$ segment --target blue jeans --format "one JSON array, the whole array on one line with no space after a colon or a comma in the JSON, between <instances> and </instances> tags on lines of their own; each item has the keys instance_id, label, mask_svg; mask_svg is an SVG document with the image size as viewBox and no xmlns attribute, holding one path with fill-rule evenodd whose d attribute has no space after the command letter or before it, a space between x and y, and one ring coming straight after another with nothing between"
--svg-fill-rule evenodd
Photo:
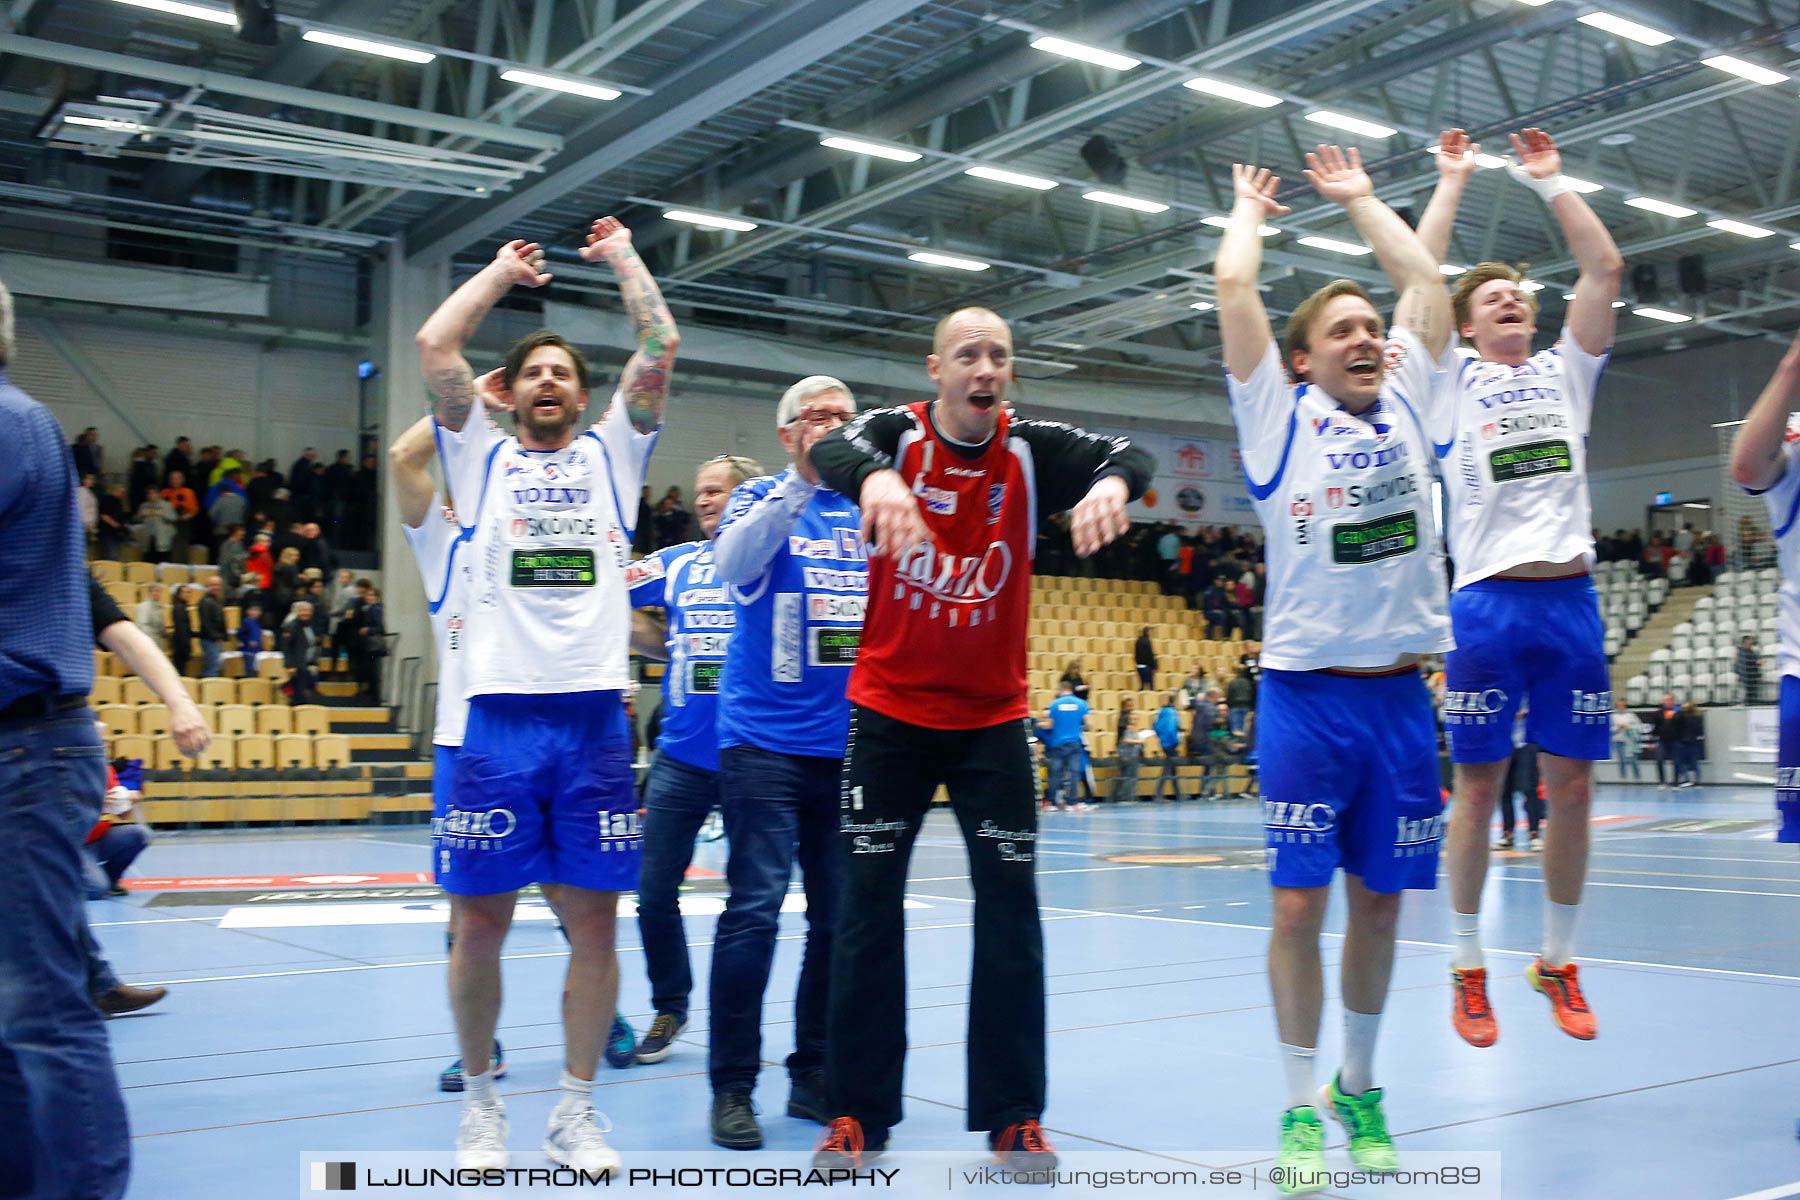
<instances>
[{"instance_id":1,"label":"blue jeans","mask_svg":"<svg viewBox=\"0 0 1800 1200\"><path fill-rule=\"evenodd\" d=\"M1640 760L1637 751L1624 742L1614 742L1614 749L1619 771L1620 780L1622 780L1628 775L1635 780L1641 778Z\"/></svg>"},{"instance_id":2,"label":"blue jeans","mask_svg":"<svg viewBox=\"0 0 1800 1200\"><path fill-rule=\"evenodd\" d=\"M1227 712L1228 727L1233 735L1242 735L1246 727L1248 712L1242 708L1232 708Z\"/></svg>"},{"instance_id":3,"label":"blue jeans","mask_svg":"<svg viewBox=\"0 0 1800 1200\"><path fill-rule=\"evenodd\" d=\"M202 677L214 677L222 674L223 649L223 643L209 640L203 638L200 642L203 658Z\"/></svg>"},{"instance_id":4,"label":"blue jeans","mask_svg":"<svg viewBox=\"0 0 1800 1200\"><path fill-rule=\"evenodd\" d=\"M1083 748L1080 742L1071 742L1058 745L1047 746L1046 753L1049 765L1049 800L1058 807L1075 800L1077 785L1077 776L1081 766Z\"/></svg>"},{"instance_id":5,"label":"blue jeans","mask_svg":"<svg viewBox=\"0 0 1800 1200\"><path fill-rule=\"evenodd\" d=\"M679 888L692 860L697 833L720 796L720 774L693 766L658 750L649 771L643 830L643 851L638 888L638 920L655 1012L673 1014L684 1022L688 1015L692 980L689 956L679 904Z\"/></svg>"},{"instance_id":6,"label":"blue jeans","mask_svg":"<svg viewBox=\"0 0 1800 1200\"><path fill-rule=\"evenodd\" d=\"M103 899L152 839L149 832L143 825L134 822L115 825L96 841L84 846L84 877L87 900Z\"/></svg>"},{"instance_id":7,"label":"blue jeans","mask_svg":"<svg viewBox=\"0 0 1800 1200\"><path fill-rule=\"evenodd\" d=\"M0 1053L0 1195L114 1200L124 1194L129 1170L129 1130L103 1019L90 1000L84 937L82 840L98 818L105 784L104 752L90 710L79 708L50 719L0 723L0 814L8 834L0 840Z\"/></svg>"},{"instance_id":8,"label":"blue jeans","mask_svg":"<svg viewBox=\"0 0 1800 1200\"><path fill-rule=\"evenodd\" d=\"M800 1077L823 1070L833 928L845 876L845 852L839 837L841 760L778 753L736 745L719 752L725 833L730 843L727 871L730 896L716 927L710 984L711 1023L709 1072L714 1092L752 1090L761 1060L761 1015L784 900L797 854L805 886L808 928L795 1004L795 1053L786 1060L791 1076Z\"/></svg>"}]
</instances>

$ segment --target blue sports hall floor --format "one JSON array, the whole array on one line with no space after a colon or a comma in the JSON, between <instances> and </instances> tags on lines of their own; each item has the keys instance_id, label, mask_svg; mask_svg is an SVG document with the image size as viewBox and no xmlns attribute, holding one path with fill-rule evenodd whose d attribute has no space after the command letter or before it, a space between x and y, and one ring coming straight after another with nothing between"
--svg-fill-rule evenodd
<instances>
[{"instance_id":1,"label":"blue sports hall floor","mask_svg":"<svg viewBox=\"0 0 1800 1200\"><path fill-rule=\"evenodd\" d=\"M1601 1036L1586 1044L1560 1034L1522 975L1538 944L1542 899L1535 855L1496 855L1483 917L1501 1040L1485 1051L1461 1043L1450 1027L1448 893L1410 893L1376 1067L1400 1153L1498 1151L1505 1196L1758 1198L1800 1195L1800 854L1774 842L1767 788L1601 786L1578 958ZM123 979L172 989L162 1004L108 1025L132 1116L135 1200L296 1196L307 1151L449 1150L461 1100L436 1091L437 1073L455 1053L444 988L443 900L429 884L423 828L166 834L140 859L131 895L88 906L95 932ZM1260 806L1240 801L1045 814L1039 864L1049 972L1050 1100L1044 1123L1062 1152L1144 1150L1171 1162L1270 1166L1284 1093L1263 960L1271 905L1260 861ZM977 1138L961 1128L971 892L961 843L949 814L935 813L921 838L909 882L910 1054L895 1149L978 1153ZM725 843L701 844L686 906L697 981L693 1022L674 1055L658 1065L601 1071L596 1095L629 1166L633 1152L708 1149L705 979ZM502 1025L515 1165L547 1165L538 1146L559 1073L562 942L540 901L526 900L509 944ZM774 1064L791 1049L792 996L804 916L786 913L766 1010L765 1057ZM769 1065L757 1096L770 1149L807 1150L820 1130L785 1116L785 1074ZM652 1015L634 919L621 917L622 1007L641 1033ZM1321 1076L1336 1063L1340 1038L1334 967L1342 939L1329 932ZM1350 1183L1325 1196L1458 1195L1459 1190ZM1328 1159L1348 1168L1340 1130L1329 1125ZM1341 901L1326 928L1341 931Z\"/></svg>"}]
</instances>

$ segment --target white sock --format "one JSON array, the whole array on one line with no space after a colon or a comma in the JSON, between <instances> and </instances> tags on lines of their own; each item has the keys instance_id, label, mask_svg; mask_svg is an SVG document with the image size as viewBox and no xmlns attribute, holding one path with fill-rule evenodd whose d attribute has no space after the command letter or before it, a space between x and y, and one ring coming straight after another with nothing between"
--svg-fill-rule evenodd
<instances>
[{"instance_id":1,"label":"white sock","mask_svg":"<svg viewBox=\"0 0 1800 1200\"><path fill-rule=\"evenodd\" d=\"M1455 940L1453 967L1459 970L1482 968L1484 963L1479 931L1480 914L1453 911L1453 929Z\"/></svg>"},{"instance_id":2,"label":"white sock","mask_svg":"<svg viewBox=\"0 0 1800 1200\"><path fill-rule=\"evenodd\" d=\"M1318 1102L1314 1076L1314 1062L1317 1048L1297 1046L1281 1043L1283 1066L1288 1088L1289 1107L1313 1106Z\"/></svg>"},{"instance_id":3,"label":"white sock","mask_svg":"<svg viewBox=\"0 0 1800 1200\"><path fill-rule=\"evenodd\" d=\"M494 1079L492 1073L472 1074L465 1070L464 1077L465 1095L469 1103L480 1104L486 1106L494 1106L500 1103L498 1096L494 1092Z\"/></svg>"},{"instance_id":4,"label":"white sock","mask_svg":"<svg viewBox=\"0 0 1800 1200\"><path fill-rule=\"evenodd\" d=\"M1559 968L1568 964L1572 955L1575 928L1579 910L1579 904L1567 905L1545 899L1545 933L1542 957L1549 966Z\"/></svg>"},{"instance_id":5,"label":"white sock","mask_svg":"<svg viewBox=\"0 0 1800 1200\"><path fill-rule=\"evenodd\" d=\"M1338 1078L1338 1086L1347 1095L1360 1096L1372 1087L1372 1064L1382 1013L1366 1014L1345 1008L1344 1013L1345 1046L1343 1063Z\"/></svg>"},{"instance_id":6,"label":"white sock","mask_svg":"<svg viewBox=\"0 0 1800 1200\"><path fill-rule=\"evenodd\" d=\"M560 1099L557 1107L559 1111L566 1111L592 1104L593 1081L573 1076L566 1068L562 1072L559 1084L560 1090Z\"/></svg>"}]
</instances>

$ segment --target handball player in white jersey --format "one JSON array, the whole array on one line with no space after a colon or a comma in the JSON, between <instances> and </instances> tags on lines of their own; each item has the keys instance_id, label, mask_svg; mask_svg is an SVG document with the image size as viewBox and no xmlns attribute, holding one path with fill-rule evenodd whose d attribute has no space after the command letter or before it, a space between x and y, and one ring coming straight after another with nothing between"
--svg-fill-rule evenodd
<instances>
[{"instance_id":1,"label":"handball player in white jersey","mask_svg":"<svg viewBox=\"0 0 1800 1200\"><path fill-rule=\"evenodd\" d=\"M1800 339L1798 335L1739 431L1732 450L1731 467L1734 480L1752 494L1761 494L1767 504L1770 530L1777 547L1781 577L1779 608L1781 679L1779 697L1779 745L1775 796L1779 820L1777 840L1789 843L1800 842L1800 528L1800 412Z\"/></svg>"},{"instance_id":2,"label":"handball player in white jersey","mask_svg":"<svg viewBox=\"0 0 1800 1200\"><path fill-rule=\"evenodd\" d=\"M505 1118L490 1075L466 1071L490 1056L500 1003L499 958L518 888L533 881L553 885L571 953L563 1001L566 1064L543 1148L555 1162L595 1172L617 1169L618 1158L602 1138L591 1102L592 1080L615 1003L618 975L614 945L617 893L635 886L641 847L624 693L631 619L624 575L639 492L660 421L676 349L675 323L623 226L609 218L595 222L581 256L612 265L639 343L599 421L578 430L588 399L588 368L576 349L550 330L530 335L511 348L503 367L477 382L462 349L492 306L515 285L538 287L549 281L539 247L514 240L440 306L417 335L424 375L438 398L435 412L446 483L471 531L462 552L471 555L466 684L470 712L447 811L433 832L438 882L451 895L458 935L450 964L451 998L465 1070L466 1103L457 1146L460 1166L500 1166L507 1161ZM485 392L513 411L517 436L508 436L477 413Z\"/></svg>"},{"instance_id":3,"label":"handball player in white jersey","mask_svg":"<svg viewBox=\"0 0 1800 1200\"><path fill-rule=\"evenodd\" d=\"M1477 356L1460 360L1428 401L1428 421L1448 500L1447 542L1455 573L1450 609L1458 648L1447 658L1444 718L1456 774L1448 853L1454 928L1452 1026L1471 1045L1489 1047L1498 1037L1479 934L1479 910L1489 857L1488 828L1511 761L1513 723L1523 701L1527 711L1525 741L1539 746L1548 809L1542 863L1546 902L1541 956L1525 972L1531 985L1549 1000L1554 1021L1567 1035L1586 1040L1597 1034L1571 958L1578 909L1587 870L1593 762L1609 757L1611 687L1597 594L1588 573L1595 559L1585 454L1595 393L1613 339L1622 257L1600 219L1562 176L1560 156L1549 134L1530 128L1511 138L1518 162L1507 171L1548 203L1580 271L1561 331L1553 345L1534 352L1537 306L1520 268L1501 263L1479 263L1456 280L1452 293L1455 329ZM1439 185L1420 222L1420 237L1439 262L1446 253L1457 206L1478 152L1461 129L1439 138Z\"/></svg>"},{"instance_id":4,"label":"handball player in white jersey","mask_svg":"<svg viewBox=\"0 0 1800 1200\"><path fill-rule=\"evenodd\" d=\"M1323 1185L1323 1108L1343 1123L1358 1167L1390 1171L1397 1161L1373 1070L1374 1047L1391 977L1401 891L1434 888L1442 815L1434 715L1417 663L1451 646L1443 561L1431 499L1431 450L1417 407L1447 362L1450 305L1435 261L1404 222L1378 199L1357 155L1322 146L1308 157L1308 178L1324 197L1342 205L1400 295L1391 332L1360 285L1340 279L1315 292L1293 312L1285 332L1294 383L1288 382L1259 289L1260 223L1285 212L1268 171L1234 165L1236 201L1215 265L1227 384L1248 486L1266 535L1268 578L1258 733L1273 914L1268 963L1287 1087L1279 1156L1290 1195ZM1324 1001L1319 938L1333 878L1341 867L1349 910L1340 972L1345 1034L1344 1065L1315 1092L1314 1061Z\"/></svg>"}]
</instances>

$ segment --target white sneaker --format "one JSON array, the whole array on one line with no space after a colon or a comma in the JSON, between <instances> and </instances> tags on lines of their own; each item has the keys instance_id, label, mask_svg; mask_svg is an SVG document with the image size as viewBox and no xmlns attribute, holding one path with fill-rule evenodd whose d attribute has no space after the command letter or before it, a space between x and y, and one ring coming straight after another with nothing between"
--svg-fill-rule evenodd
<instances>
[{"instance_id":1,"label":"white sneaker","mask_svg":"<svg viewBox=\"0 0 1800 1200\"><path fill-rule=\"evenodd\" d=\"M543 1146L545 1153L558 1164L592 1174L609 1174L617 1171L621 1164L620 1156L605 1140L602 1134L612 1129L609 1121L604 1132L596 1123L597 1114L591 1104L584 1104L566 1108L560 1105L552 1112Z\"/></svg>"},{"instance_id":2,"label":"white sneaker","mask_svg":"<svg viewBox=\"0 0 1800 1200\"><path fill-rule=\"evenodd\" d=\"M504 1168L509 1164L509 1154L506 1145L508 1126L501 1104L487 1105L466 1101L456 1143L456 1167L460 1169Z\"/></svg>"}]
</instances>

